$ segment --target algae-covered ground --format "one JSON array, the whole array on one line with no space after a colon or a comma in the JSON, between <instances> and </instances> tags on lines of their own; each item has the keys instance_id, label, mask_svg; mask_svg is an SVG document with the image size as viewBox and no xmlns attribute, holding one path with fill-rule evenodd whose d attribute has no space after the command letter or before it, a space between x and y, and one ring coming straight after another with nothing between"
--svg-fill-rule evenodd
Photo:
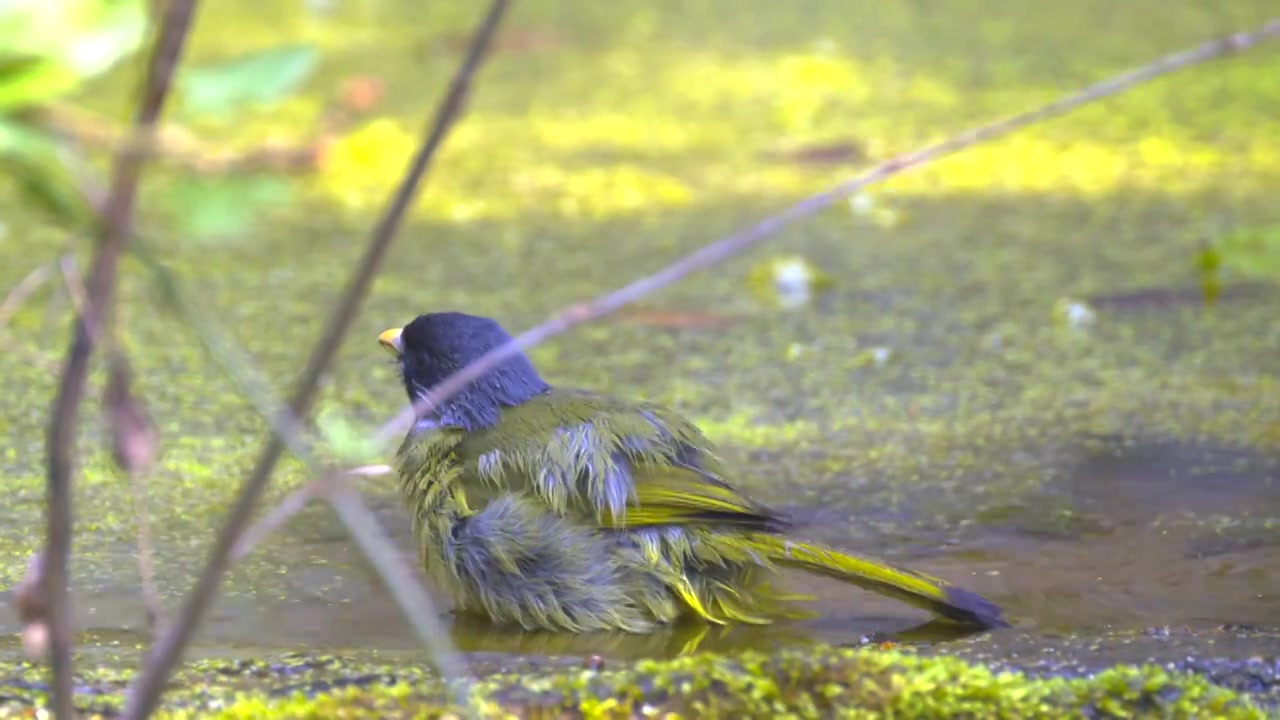
<instances>
[{"instance_id":1,"label":"algae-covered ground","mask_svg":"<svg viewBox=\"0 0 1280 720\"><path fill-rule=\"evenodd\" d=\"M1272 632L1280 619L1280 322L1280 293L1264 262L1228 255L1206 303L1205 247L1280 226L1280 54L1275 46L1196 68L896 179L785 231L768 245L650 298L640 311L580 329L531 352L548 379L673 405L706 428L752 493L801 517L811 537L897 560L958 582L999 602L1017 628L975 641L901 633L924 618L842 586L788 578L817 597L821 618L794 626L710 633L697 647L730 654L721 663L808 673L799 716L858 691L945 686L928 701L971 702L1005 692L1011 715L1185 712L1201 702L1253 713L1232 691L1270 704L1280 644ZM1267 20L1265 3L1064 1L895 3L524 2L519 4L324 390L325 421L372 428L400 406L403 391L374 338L422 311L460 308L524 329L564 305L614 287L895 153L1042 102L1153 57ZM171 118L232 149L293 138L314 122L333 87L348 75L377 75L387 90L377 121L331 144L317 174L290 181L291 195L234 238L185 239L175 171L153 172L141 197L142 223L170 266L282 394L289 388L449 72L478 8L462 3L302 3L264 0L205 4L192 45L193 63L287 42L315 42L324 61L302 97L233 119L199 116L176 104ZM318 506L303 513L234 570L191 656L241 666L254 658L344 658L335 677L414 679L426 663L392 600L331 513ZM197 573L221 514L261 445L265 425L187 330L162 311L142 265L126 263L121 302L129 347L164 449L149 488L162 595L173 606ZM106 460L95 402L82 440L73 577L87 699L127 677L146 638L136 577L131 493ZM21 307L5 328L0 586L16 583L43 530L43 432L55 377L32 357L56 358L67 343L69 301L47 285ZM461 622L453 630L461 648L525 668L503 688L558 717L585 656L599 655L620 715L636 682L681 713L697 709L680 688L660 687L634 660L669 657L690 646L686 628L644 639L529 636ZM10 195L1 195L0 290L61 253L66 239ZM803 307L783 308L759 281L778 257L797 257L828 274L831 284ZM928 640L921 652L967 657L922 669L895 654L808 653L815 643L857 644L866 636ZM76 100L109 117L126 117L135 78L126 67ZM370 477L365 492L406 554L413 548L392 481ZM35 670L15 664L0 693L20 706ZM299 465L284 465L273 498L305 480ZM184 675L209 684L206 701L237 672ZM420 684L409 691L360 703L438 697ZM728 698L762 691L726 681L714 691ZM984 669L1032 671L1032 680L998 680ZM252 675L278 691L294 682L269 672ZM1113 663L1152 665L1085 680ZM723 714L766 712L758 705L717 705ZM13 664L21 657L16 637L0 651ZM776 659L738 653L786 648Z\"/></svg>"},{"instance_id":2,"label":"algae-covered ground","mask_svg":"<svg viewBox=\"0 0 1280 720\"><path fill-rule=\"evenodd\" d=\"M516 658L477 658L470 681L449 685L410 663L369 663L321 654L285 655L228 662L193 661L179 674L162 717L189 717L198 712L217 718L424 717L475 717L592 718L674 717L757 718L893 717L932 718L977 717L1054 718L1067 717L1264 718L1264 710L1231 686L1233 678L1209 677L1153 666L1116 666L1098 670L1085 677L1058 673L1051 676L985 667L951 657L925 657L892 649L823 647L805 651L745 652L731 656L701 654L664 661L648 660L615 669L597 659L582 663ZM80 705L87 715L109 716L119 709L119 689L128 676L108 670L94 675L97 692ZM18 681L10 684L9 715L38 695Z\"/></svg>"}]
</instances>

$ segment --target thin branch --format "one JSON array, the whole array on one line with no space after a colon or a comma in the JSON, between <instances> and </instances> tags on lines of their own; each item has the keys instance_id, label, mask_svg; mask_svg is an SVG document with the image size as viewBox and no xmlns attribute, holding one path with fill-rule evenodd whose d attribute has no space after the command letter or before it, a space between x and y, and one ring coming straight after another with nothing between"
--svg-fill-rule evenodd
<instances>
[{"instance_id":1,"label":"thin branch","mask_svg":"<svg viewBox=\"0 0 1280 720\"><path fill-rule=\"evenodd\" d=\"M191 302L168 268L151 253L145 237L134 243L134 254L151 270L163 304L178 314L185 326L194 332L206 351L239 388L292 453L306 464L314 479L289 495L240 537L231 554L230 562L238 562L271 533L304 509L313 498L326 498L337 481L352 477L382 475L393 471L388 465L367 465L343 471L323 468L299 432L300 423L274 394L269 385L254 368L250 357L230 339L218 324L200 304ZM371 558L377 568L388 574L383 578L389 588L399 588L393 594L412 625L432 651L435 659L445 677L453 681L459 705L467 708L470 685L464 662L446 633L428 634L439 628L436 610L428 595L419 586L413 571L400 562ZM393 547L393 542L375 525L348 526L362 547ZM339 515L344 521L352 515Z\"/></svg>"},{"instance_id":2,"label":"thin branch","mask_svg":"<svg viewBox=\"0 0 1280 720\"><path fill-rule=\"evenodd\" d=\"M166 309L174 313L185 329L190 330L217 365L238 386L242 396L250 402L254 409L300 458L306 461L309 452L301 432L301 423L295 419L290 422L280 423L279 419L288 415L284 402L261 372L256 369L254 359L230 337L202 303L192 301L170 269L154 253L147 238L140 235L131 248L133 256L151 271L154 288L158 291L159 303Z\"/></svg>"},{"instance_id":3,"label":"thin branch","mask_svg":"<svg viewBox=\"0 0 1280 720\"><path fill-rule=\"evenodd\" d=\"M58 265L62 278L64 288L67 292L76 316L84 316L91 305L87 288L84 283L75 264L75 259L72 254L66 253L58 261ZM100 328L95 325L88 329L93 334L90 339L96 344L101 340L97 333Z\"/></svg>"},{"instance_id":4,"label":"thin branch","mask_svg":"<svg viewBox=\"0 0 1280 720\"><path fill-rule=\"evenodd\" d=\"M52 358L43 353L34 351L7 337L8 324L19 309L30 297L52 274L52 264L44 264L34 268L11 289L0 306L0 351L24 355L34 364L52 373L60 372L60 365Z\"/></svg>"},{"instance_id":5,"label":"thin branch","mask_svg":"<svg viewBox=\"0 0 1280 720\"><path fill-rule=\"evenodd\" d=\"M234 547L228 561L235 564L247 557L254 548L295 515L301 512L313 499L325 496L327 487L331 482L331 478L327 475L306 483L279 502L271 511L243 533Z\"/></svg>"},{"instance_id":6,"label":"thin branch","mask_svg":"<svg viewBox=\"0 0 1280 720\"><path fill-rule=\"evenodd\" d=\"M364 254L302 374L288 411L278 419L278 426L296 426L299 418L306 416L315 398L317 386L349 329L369 289L436 152L462 111L473 77L509 4L509 0L494 0L475 34L468 54L456 72L447 93L429 125L426 136L387 211L374 230ZM127 718L144 718L155 709L168 679L221 583L232 553L285 448L285 440L275 432L268 439L256 465L243 486L217 538L204 571L176 617L150 653L144 670L129 692L124 713Z\"/></svg>"},{"instance_id":7,"label":"thin branch","mask_svg":"<svg viewBox=\"0 0 1280 720\"><path fill-rule=\"evenodd\" d=\"M230 563L239 561L267 536L304 508L311 499L325 496L335 476L369 476L390 473L391 467L384 465L367 465L343 471L325 470L315 457L299 430L301 425L254 367L251 358L231 340L219 325L200 304L192 302L171 272L151 251L145 238L139 238L134 245L134 253L151 271L163 306L173 311L196 336L206 351L229 377L233 380L278 437L282 439L294 455L304 462L315 479L292 493L257 523L240 536L231 554ZM396 594L397 601L420 601L424 595L427 599L416 606L401 605L416 630L431 629L437 612L429 597L419 590ZM444 673L454 673L465 667L447 634L421 637L432 650L437 663ZM396 564L390 566L399 576L383 578L389 587L417 586L413 573ZM468 677L464 672L453 677L460 705L470 697ZM361 544L392 545L391 540L375 527L376 537ZM352 528L351 533L368 531Z\"/></svg>"},{"instance_id":8,"label":"thin branch","mask_svg":"<svg viewBox=\"0 0 1280 720\"><path fill-rule=\"evenodd\" d=\"M148 629L154 637L164 620L164 608L155 578L154 553L148 503L148 479L158 452L159 438L154 423L133 388L132 372L124 352L113 342L106 352L110 355L108 380L104 397L104 408L111 430L114 458L120 469L124 471L131 487L136 526L137 564Z\"/></svg>"},{"instance_id":9,"label":"thin branch","mask_svg":"<svg viewBox=\"0 0 1280 720\"><path fill-rule=\"evenodd\" d=\"M104 341L111 365L107 393L106 404L116 446L115 459L129 478L136 520L137 562L148 628L153 634L165 615L154 572L154 552L147 500L147 476L154 459L157 444L154 425L132 395L131 372L115 333L108 333ZM67 252L58 262L66 290L77 315L83 316L89 306L88 294L71 254ZM91 340L95 345L104 344L97 327L90 327ZM124 451L124 445L133 446L131 451ZM132 436L128 440L120 433L127 433Z\"/></svg>"},{"instance_id":10,"label":"thin branch","mask_svg":"<svg viewBox=\"0 0 1280 720\"><path fill-rule=\"evenodd\" d=\"M48 280L52 273L52 266L47 263L34 268L9 291L0 307L0 328L6 327L18 309L34 292L41 285Z\"/></svg>"},{"instance_id":11,"label":"thin branch","mask_svg":"<svg viewBox=\"0 0 1280 720\"><path fill-rule=\"evenodd\" d=\"M392 469L385 465L367 465L343 471L324 470L299 432L300 423L274 394L260 374L254 370L251 359L226 334L200 304L191 302L168 268L151 253L144 237L134 244L134 254L151 270L163 304L178 314L185 326L193 331L211 357L234 382L293 454L305 463L315 479L292 493L256 524L241 535L229 560L234 563L247 555L255 545L297 513L313 498L326 497L336 478L387 474ZM418 585L413 573L401 563L388 564L374 559L375 567L394 574L383 578L389 587L401 588L394 595L416 631L423 633L438 627L437 612L429 597ZM447 634L421 635L432 651L435 659L445 676L453 681L459 705L465 707L471 696L469 679L463 662ZM394 544L380 529L357 526L349 528L362 547L390 547Z\"/></svg>"},{"instance_id":12,"label":"thin branch","mask_svg":"<svg viewBox=\"0 0 1280 720\"><path fill-rule=\"evenodd\" d=\"M999 138L1019 128L1051 118L1165 75L1212 59L1249 49L1265 40L1280 38L1280 18L1249 32L1234 34L1160 59L1095 84L1040 107L962 133L916 151L897 156L856 177L800 201L746 229L717 240L650 275L588 301L572 305L549 320L521 334L454 373L413 404L406 407L379 429L372 440L382 446L406 432L416 417L426 414L506 359L578 325L607 315L695 272L717 265L774 235L792 223L811 216L868 185L879 182L912 167L923 165L983 142Z\"/></svg>"},{"instance_id":13,"label":"thin branch","mask_svg":"<svg viewBox=\"0 0 1280 720\"><path fill-rule=\"evenodd\" d=\"M270 141L245 149L226 147L224 143L202 139L190 128L171 121L152 132L139 135L109 119L67 103L51 103L28 111L25 117L48 132L90 149L107 149L117 152L124 146L130 146L156 163L179 167L198 174L225 174L268 171L296 173L316 170L324 142L342 133L367 116L381 97L380 86L361 99L347 87L340 90L321 112L310 132L303 133L304 139L297 144L283 145Z\"/></svg>"},{"instance_id":14,"label":"thin branch","mask_svg":"<svg viewBox=\"0 0 1280 720\"><path fill-rule=\"evenodd\" d=\"M295 515L301 512L312 499L325 497L331 482L328 475L305 484L280 501L271 511L243 533L232 552L230 561L237 564L250 554L254 548ZM386 465L369 465L348 470L343 474L358 476L371 476L391 473L392 469Z\"/></svg>"},{"instance_id":15,"label":"thin branch","mask_svg":"<svg viewBox=\"0 0 1280 720\"><path fill-rule=\"evenodd\" d=\"M75 330L52 409L47 441L48 464L46 545L44 587L49 607L50 654L52 703L55 717L69 719L74 714L68 569L72 534L72 479L79 414L94 343L102 318L110 314L118 263L127 248L133 225L134 203L143 160L136 153L125 150L116 155L113 165L113 179L99 228L99 238L88 282L88 303L75 324ZM134 127L144 131L154 127L162 109L190 24L195 0L173 0L167 6L149 63L142 99L134 121Z\"/></svg>"},{"instance_id":16,"label":"thin branch","mask_svg":"<svg viewBox=\"0 0 1280 720\"><path fill-rule=\"evenodd\" d=\"M129 472L136 522L136 531L138 550L137 562L148 628L154 638L165 621L164 605L156 582L154 556L154 543L150 525L149 509L147 497L148 482L146 474L141 472Z\"/></svg>"},{"instance_id":17,"label":"thin branch","mask_svg":"<svg viewBox=\"0 0 1280 720\"><path fill-rule=\"evenodd\" d=\"M421 638L428 639L449 638L448 630L441 622L430 597L415 579L413 570L406 565L390 539L380 527L375 517L345 476L339 474L326 489L326 498L374 565ZM451 653L436 658L436 663L450 663L439 668L444 677L453 681L459 706L472 711L470 704L472 697L467 668L459 662L457 654Z\"/></svg>"}]
</instances>

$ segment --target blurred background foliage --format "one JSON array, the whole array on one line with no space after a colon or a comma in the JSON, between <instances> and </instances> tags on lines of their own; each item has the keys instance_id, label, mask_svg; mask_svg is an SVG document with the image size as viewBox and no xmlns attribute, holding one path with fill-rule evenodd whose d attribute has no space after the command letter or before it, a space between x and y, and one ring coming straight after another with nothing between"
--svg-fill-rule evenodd
<instances>
[{"instance_id":1,"label":"blurred background foliage","mask_svg":"<svg viewBox=\"0 0 1280 720\"><path fill-rule=\"evenodd\" d=\"M811 3L806 13L761 2L671 10L666 3L620 2L606 9L527 0L499 42L496 85L448 145L445 167L418 212L445 221L508 220L532 213L599 219L688 204L709 196L749 198L812 191L864 165L936 139L957 126L1049 100L1064 89L1089 82L1152 35L1167 49L1184 27L1204 29L1196 41L1247 25L1254 13L1193 3L1141 2L1160 32L1122 25L1149 16L1131 7L1069 66L1044 61L1070 32L1039 36L1016 30L1030 9L1011 0L987 4L976 14L953 2L925 15L895 7ZM415 129L403 125L403 109L420 106L460 49L472 14L470 5L397 3L380 0L206 3L158 152L179 171L158 201L187 241L229 241L247 234L260 214L286 205L298 194L363 213L379 206L412 148ZM1192 72L1213 72L1214 84L1168 79L1077 113L1069 123L1051 123L893 180L883 193L1038 192L1102 195L1123 186L1186 194L1227 184L1246 194L1235 168L1246 157L1254 183L1280 178L1280 138L1267 110L1280 104L1280 74L1256 71L1275 60L1262 53ZM84 181L85 164L121 138L117 124L129 109L149 20L146 0L5 0L0 9L0 159L27 197L65 223L80 222L69 188ZM1202 268L1273 277L1280 268L1280 226L1205 218ZM876 224L893 224L904 218L867 195L850 207ZM1098 16L1054 5L1034 11L1070 26ZM890 42L905 26L919 39L909 47ZM711 12L724 34L697 36ZM367 48L371 37L397 60L385 63ZM831 27L832 39L813 41L813 28ZM724 38L754 41L749 52Z\"/></svg>"}]
</instances>

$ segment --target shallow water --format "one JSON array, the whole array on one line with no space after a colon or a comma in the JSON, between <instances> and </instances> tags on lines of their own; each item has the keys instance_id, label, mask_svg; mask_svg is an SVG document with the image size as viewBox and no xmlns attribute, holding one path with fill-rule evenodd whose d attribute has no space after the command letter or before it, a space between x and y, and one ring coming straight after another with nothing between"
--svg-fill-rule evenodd
<instances>
[{"instance_id":1,"label":"shallow water","mask_svg":"<svg viewBox=\"0 0 1280 720\"><path fill-rule=\"evenodd\" d=\"M911 565L988 595L1024 631L1086 633L1164 625L1273 624L1280 615L1280 405L1278 295L1270 281L1231 275L1218 305L1203 303L1194 258L1200 242L1218 232L1280 222L1272 197L1279 167L1275 50L1259 54L1200 69L890 184L880 200L900 217L884 228L841 207L787 230L771 245L660 294L644 306L672 313L717 312L726 323L605 322L553 341L532 354L550 380L670 403L703 426L755 495L804 519L810 537ZM373 338L421 311L453 308L495 316L517 331L568 303L613 287L853 171L850 167L774 162L776 149L851 137L875 158L1039 102L1142 60L1264 19L1264 8L1203 2L1114 4L1097 1L1029 5L949 2L933 15L907 5L808 3L805 14L764 2L693 12L673 3L578 4L523 2L434 178L327 381L324 408L372 425L400 406L401 391ZM197 572L221 512L260 446L262 424L190 336L157 312L141 269L126 267L129 345L166 446L151 486L162 592L175 605ZM338 189L316 181L245 236L213 245L170 240L161 252L277 387L288 388L378 208L344 207ZM395 603L329 511L307 510L234 572L200 637L199 654L222 655L290 648L416 650ZM390 112L411 132L438 92L471 14L406 2L345 3L310 12L297 2L222 2L205 11L193 51L197 59L292 39L319 42L327 60L305 99L236 127L212 125L206 133L291 136L341 75L371 72L387 82ZM74 571L79 627L124 649L142 641L127 486L106 466L95 408L87 413ZM5 585L17 579L41 529L43 420L54 381L23 354L0 355L9 390L0 418L7 436L0 544ZM793 576L791 584L816 596L817 621L699 638L706 649L888 637L925 619L908 609L835 584ZM689 647L688 628L648 638L572 638L513 633L463 622L454 631L464 649L537 654L667 655ZM805 310L781 311L752 293L747 273L772 252L799 254L834 276L833 289ZM7 197L0 288L58 253L62 239ZM66 343L65 302L42 290L12 320L9 342L54 357ZM408 559L414 547L391 480L372 478L367 494ZM145 221L164 237L170 220L148 203L164 198L166 176L153 175L143 200ZM1056 319L1061 300L1090 302L1097 319L1077 328ZM87 101L109 111L128 80L121 74ZM304 479L298 466L283 467L279 492ZM886 365L865 361L877 347L893 351Z\"/></svg>"}]
</instances>

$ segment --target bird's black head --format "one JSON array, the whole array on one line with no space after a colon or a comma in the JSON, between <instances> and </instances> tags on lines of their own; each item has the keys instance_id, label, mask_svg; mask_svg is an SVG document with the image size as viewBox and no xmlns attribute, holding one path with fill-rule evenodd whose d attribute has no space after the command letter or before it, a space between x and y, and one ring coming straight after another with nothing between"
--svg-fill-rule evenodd
<instances>
[{"instance_id":1,"label":"bird's black head","mask_svg":"<svg viewBox=\"0 0 1280 720\"><path fill-rule=\"evenodd\" d=\"M511 337L495 320L456 312L422 314L403 328L389 330L379 335L379 342L398 358L405 387L411 401L416 401L448 377L491 350L511 341ZM522 353L507 359L472 382L463 390L440 404L432 414L442 425L474 430L490 426L499 420L501 408L516 406L549 389L528 358Z\"/></svg>"}]
</instances>

